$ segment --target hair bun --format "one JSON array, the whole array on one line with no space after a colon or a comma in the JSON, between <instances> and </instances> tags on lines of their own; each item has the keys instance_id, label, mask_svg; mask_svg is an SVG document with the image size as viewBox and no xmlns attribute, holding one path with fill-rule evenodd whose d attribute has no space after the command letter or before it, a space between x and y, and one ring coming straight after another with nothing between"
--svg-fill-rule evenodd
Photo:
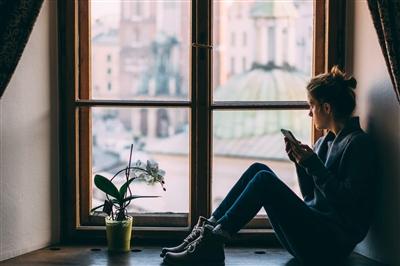
<instances>
[{"instance_id":1,"label":"hair bun","mask_svg":"<svg viewBox=\"0 0 400 266\"><path fill-rule=\"evenodd\" d=\"M349 87L353 89L355 89L357 85L357 82L355 78L353 77L351 77L345 80L348 86Z\"/></svg>"},{"instance_id":2,"label":"hair bun","mask_svg":"<svg viewBox=\"0 0 400 266\"><path fill-rule=\"evenodd\" d=\"M330 73L331 73L334 78L340 77L344 78L344 74L342 70L340 69L338 65L334 65L331 69Z\"/></svg>"}]
</instances>

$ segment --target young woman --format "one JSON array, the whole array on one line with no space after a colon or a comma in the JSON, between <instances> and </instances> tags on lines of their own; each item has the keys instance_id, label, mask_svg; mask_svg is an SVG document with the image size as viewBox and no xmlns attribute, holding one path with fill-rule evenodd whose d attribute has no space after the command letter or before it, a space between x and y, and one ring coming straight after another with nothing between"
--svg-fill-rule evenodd
<instances>
[{"instance_id":1,"label":"young woman","mask_svg":"<svg viewBox=\"0 0 400 266\"><path fill-rule=\"evenodd\" d=\"M336 66L328 73L319 75L312 79L307 86L307 92L310 109L309 115L313 118L315 126L319 130L327 129L328 133L316 141L313 149L304 144L294 145L285 137L286 151L291 161L294 162L303 199L301 199L275 175L272 169L262 163L255 163L246 170L209 219L201 217L191 233L178 247L162 249L161 255L166 263L191 265L195 264L224 263L224 242L243 227L264 207L279 241L293 256L303 263L325 265L329 262L338 262L346 258L354 248L367 234L371 212L370 207L371 183L375 173L375 161L370 140L360 127L358 117L351 117L355 107L355 95L356 79L348 77Z\"/></svg>"}]
</instances>

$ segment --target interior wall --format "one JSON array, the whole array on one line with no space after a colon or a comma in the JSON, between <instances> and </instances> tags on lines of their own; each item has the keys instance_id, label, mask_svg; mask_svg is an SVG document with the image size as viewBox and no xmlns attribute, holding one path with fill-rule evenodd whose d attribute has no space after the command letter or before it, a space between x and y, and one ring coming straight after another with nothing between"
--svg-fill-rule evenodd
<instances>
[{"instance_id":1,"label":"interior wall","mask_svg":"<svg viewBox=\"0 0 400 266\"><path fill-rule=\"evenodd\" d=\"M57 54L57 36L56 1L50 0L45 0L26 47L16 70L5 92L0 100L0 121L1 125L0 140L0 261L9 258L44 247L59 240L59 185L58 162L58 127Z\"/></svg>"},{"instance_id":2,"label":"interior wall","mask_svg":"<svg viewBox=\"0 0 400 266\"><path fill-rule=\"evenodd\" d=\"M376 145L376 149L379 160L378 165L379 173L376 177L375 184L376 192L374 196L376 206L371 206L371 212L375 208L371 229L365 240L357 246L356 251L371 258L394 265L400 265L400 166L399 162L400 156L400 105L396 98L387 69L366 0L348 1L348 11L347 62L347 71L355 76L358 82L357 89L357 107L356 112L360 117L362 126L372 137Z\"/></svg>"}]
</instances>

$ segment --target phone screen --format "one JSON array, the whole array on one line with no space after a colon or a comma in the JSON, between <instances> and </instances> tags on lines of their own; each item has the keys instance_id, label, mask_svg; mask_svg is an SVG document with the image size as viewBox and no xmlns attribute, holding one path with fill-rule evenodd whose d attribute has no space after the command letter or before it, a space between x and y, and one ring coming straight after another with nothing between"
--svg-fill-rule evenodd
<instances>
[{"instance_id":1,"label":"phone screen","mask_svg":"<svg viewBox=\"0 0 400 266\"><path fill-rule=\"evenodd\" d=\"M298 142L294 136L291 132L291 131L285 129L281 129L282 134L291 142L296 145L298 145Z\"/></svg>"}]
</instances>

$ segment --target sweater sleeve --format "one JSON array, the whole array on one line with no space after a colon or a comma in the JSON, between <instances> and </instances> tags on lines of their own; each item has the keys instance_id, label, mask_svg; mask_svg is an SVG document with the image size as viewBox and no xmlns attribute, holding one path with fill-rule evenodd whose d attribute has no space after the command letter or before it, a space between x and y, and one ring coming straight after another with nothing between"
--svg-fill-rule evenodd
<instances>
[{"instance_id":1,"label":"sweater sleeve","mask_svg":"<svg viewBox=\"0 0 400 266\"><path fill-rule=\"evenodd\" d=\"M303 197L304 201L309 201L313 199L314 197L314 182L312 176L308 174L304 168L296 163L295 165L298 178L298 181L301 193Z\"/></svg>"},{"instance_id":2,"label":"sweater sleeve","mask_svg":"<svg viewBox=\"0 0 400 266\"><path fill-rule=\"evenodd\" d=\"M301 164L313 178L316 186L321 192L327 200L337 205L352 204L359 200L367 191L369 182L374 174L374 167L375 163L373 159L371 148L365 135L361 135L351 140L345 149L340 159L344 170L340 173L344 176L337 177L333 172L326 168L322 161L315 154L303 162Z\"/></svg>"}]
</instances>

